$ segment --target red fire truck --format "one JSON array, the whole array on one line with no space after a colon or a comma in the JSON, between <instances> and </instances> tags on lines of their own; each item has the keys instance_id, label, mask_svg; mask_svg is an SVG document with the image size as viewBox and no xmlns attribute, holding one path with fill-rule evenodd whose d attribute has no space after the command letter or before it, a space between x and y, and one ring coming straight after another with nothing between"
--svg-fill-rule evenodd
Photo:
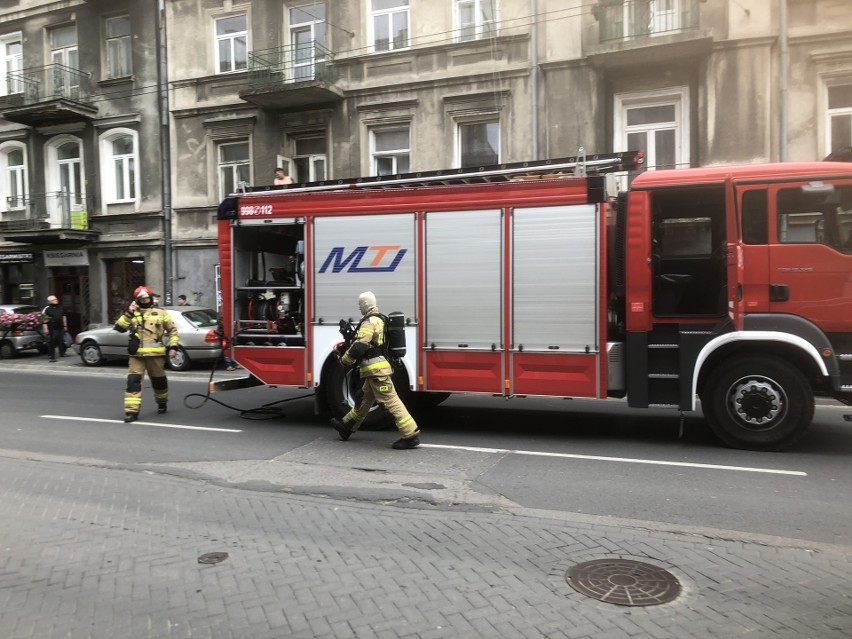
<instances>
[{"instance_id":1,"label":"red fire truck","mask_svg":"<svg viewBox=\"0 0 852 639\"><path fill-rule=\"evenodd\" d=\"M235 358L251 375L219 384L222 389L257 384L314 388L317 400L338 416L348 411L360 386L356 371L341 368L331 352L340 339L338 320L357 321L357 297L365 289L375 292L382 312L401 311L406 316L407 357L394 376L411 410L438 403L453 393L590 398L626 397L630 407L667 407L682 411L695 410L697 397L713 432L729 446L776 451L795 443L805 432L813 418L815 394L852 402L852 164L835 162L786 163L649 171L636 175L628 191L608 199L606 172L636 169L642 155L632 152L466 169L246 189L223 202L219 210L219 244L224 328ZM382 420L382 410L376 407L371 419Z\"/></svg>"}]
</instances>

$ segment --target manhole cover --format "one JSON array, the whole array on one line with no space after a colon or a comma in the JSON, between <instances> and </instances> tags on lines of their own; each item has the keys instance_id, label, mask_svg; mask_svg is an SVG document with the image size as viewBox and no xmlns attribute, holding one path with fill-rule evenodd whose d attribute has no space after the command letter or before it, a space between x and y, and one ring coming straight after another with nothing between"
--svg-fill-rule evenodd
<instances>
[{"instance_id":1,"label":"manhole cover","mask_svg":"<svg viewBox=\"0 0 852 639\"><path fill-rule=\"evenodd\" d=\"M197 561L201 564L214 564L219 563L225 560L229 556L227 552L211 552L199 556Z\"/></svg>"},{"instance_id":2,"label":"manhole cover","mask_svg":"<svg viewBox=\"0 0 852 639\"><path fill-rule=\"evenodd\" d=\"M581 563L571 568L566 575L567 582L577 591L592 598L608 603L629 606L643 606L667 603L678 597L681 592L681 585L675 576L660 567L634 560L612 559L601 559Z\"/></svg>"}]
</instances>

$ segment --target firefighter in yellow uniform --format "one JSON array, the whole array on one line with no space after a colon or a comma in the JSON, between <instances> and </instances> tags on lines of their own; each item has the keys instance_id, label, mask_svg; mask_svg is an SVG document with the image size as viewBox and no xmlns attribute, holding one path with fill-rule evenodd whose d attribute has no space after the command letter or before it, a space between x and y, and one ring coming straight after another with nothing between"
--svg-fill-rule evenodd
<instances>
[{"instance_id":1,"label":"firefighter in yellow uniform","mask_svg":"<svg viewBox=\"0 0 852 639\"><path fill-rule=\"evenodd\" d=\"M168 386L165 370L165 357L168 351L177 350L179 339L177 329L166 311L154 305L153 295L148 287L140 286L134 291L134 300L114 325L114 329L120 332L130 332L130 343L139 345L134 353L129 349L130 354L126 389L124 397L125 423L136 421L141 407L143 378L147 370L158 407L158 413L162 414L167 412Z\"/></svg>"},{"instance_id":2,"label":"firefighter in yellow uniform","mask_svg":"<svg viewBox=\"0 0 852 639\"><path fill-rule=\"evenodd\" d=\"M391 445L395 449L411 449L420 446L419 436L420 432L416 423L396 393L392 379L393 369L384 355L385 323L377 308L375 295L368 291L359 296L359 309L363 316L357 328L355 339L340 359L342 366L358 365L360 376L363 381L363 398L358 407L350 410L342 419L332 418L332 425L344 442L361 426L375 400L391 413L402 437Z\"/></svg>"}]
</instances>

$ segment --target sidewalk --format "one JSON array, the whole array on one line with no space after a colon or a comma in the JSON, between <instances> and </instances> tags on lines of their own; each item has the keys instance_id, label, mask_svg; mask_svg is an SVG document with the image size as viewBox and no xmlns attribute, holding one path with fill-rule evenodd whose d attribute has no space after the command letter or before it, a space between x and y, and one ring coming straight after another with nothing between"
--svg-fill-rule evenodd
<instances>
[{"instance_id":1,"label":"sidewalk","mask_svg":"<svg viewBox=\"0 0 852 639\"><path fill-rule=\"evenodd\" d=\"M458 511L452 503L396 499L391 506L342 493L335 498L297 496L274 484L276 465L268 463L271 482L236 488L223 482L150 473L151 467L121 467L90 460L31 460L11 451L0 451L0 507L6 515L0 530L0 625L9 639L149 637L264 638L435 638L600 637L840 639L852 636L852 546L838 547L704 529L665 527L644 522L524 510ZM613 605L580 594L566 582L566 572L579 563L596 559L634 559L665 569L679 581L683 592L671 603L641 607ZM227 559L213 566L197 561L207 553L228 553ZM426 494L441 484L422 481L408 488Z\"/></svg>"},{"instance_id":2,"label":"sidewalk","mask_svg":"<svg viewBox=\"0 0 852 639\"><path fill-rule=\"evenodd\" d=\"M127 376L127 360L111 360L100 366L93 367L85 365L79 356L69 349L66 357L58 357L55 362L49 362L49 355L32 352L22 352L17 357L10 359L0 359L0 370L13 367L20 370L46 372L71 373L81 373L97 375L114 375ZM198 363L187 371L174 371L167 369L167 376L173 376L177 379L186 377L193 378L201 376L209 377L211 370L211 363ZM241 369L233 372L226 371L222 363L218 361L215 375L215 379L238 377L246 376L246 371Z\"/></svg>"}]
</instances>

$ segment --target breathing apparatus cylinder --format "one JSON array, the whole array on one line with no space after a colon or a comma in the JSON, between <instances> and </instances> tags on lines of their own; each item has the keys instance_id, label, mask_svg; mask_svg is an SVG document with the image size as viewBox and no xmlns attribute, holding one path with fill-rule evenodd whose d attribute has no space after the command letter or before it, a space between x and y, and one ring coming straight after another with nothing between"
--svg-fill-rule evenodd
<instances>
[{"instance_id":1,"label":"breathing apparatus cylinder","mask_svg":"<svg viewBox=\"0 0 852 639\"><path fill-rule=\"evenodd\" d=\"M405 317L402 312L396 311L388 315L387 337L388 341L388 353L392 358L399 359L403 358L406 354Z\"/></svg>"}]
</instances>

